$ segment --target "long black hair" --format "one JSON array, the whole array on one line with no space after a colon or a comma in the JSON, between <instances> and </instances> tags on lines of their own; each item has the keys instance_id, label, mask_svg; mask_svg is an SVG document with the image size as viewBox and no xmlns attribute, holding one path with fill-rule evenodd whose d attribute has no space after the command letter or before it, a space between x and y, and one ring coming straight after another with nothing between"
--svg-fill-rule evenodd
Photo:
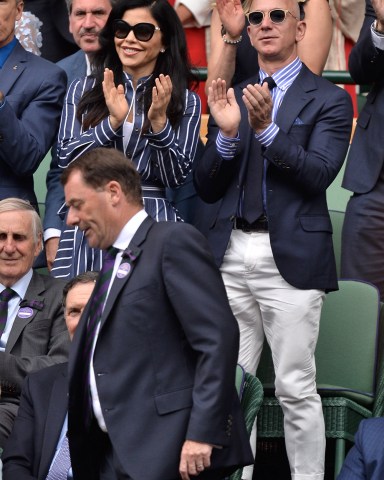
<instances>
[{"instance_id":1,"label":"long black hair","mask_svg":"<svg viewBox=\"0 0 384 480\"><path fill-rule=\"evenodd\" d=\"M105 67L113 70L115 85L124 84L123 66L115 49L113 25L115 19L121 19L126 11L138 8L148 8L161 30L162 39L165 51L158 55L152 76L149 80L143 96L144 112L148 112L152 97L152 88L155 84L155 80L160 74L169 75L173 84L172 95L167 110L167 115L173 128L179 123L183 114L185 99L185 90L196 86L198 81L191 69L187 52L186 42L183 27L173 7L165 0L119 0L113 7L105 26L100 33L99 40L101 48L95 55L92 65L92 76L96 78L95 86L89 91L84 93L78 105L77 118L81 123L83 114L85 114L83 127L86 131L90 127L95 125L108 116L109 112L103 95L102 84ZM147 121L144 130L149 126Z\"/></svg>"}]
</instances>

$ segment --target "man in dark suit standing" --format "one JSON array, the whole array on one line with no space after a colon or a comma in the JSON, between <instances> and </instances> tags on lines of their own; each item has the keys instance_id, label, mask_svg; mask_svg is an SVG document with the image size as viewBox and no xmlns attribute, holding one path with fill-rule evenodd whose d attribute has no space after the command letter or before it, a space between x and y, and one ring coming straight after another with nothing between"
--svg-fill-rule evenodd
<instances>
[{"instance_id":1,"label":"man in dark suit standing","mask_svg":"<svg viewBox=\"0 0 384 480\"><path fill-rule=\"evenodd\" d=\"M5 440L9 436L18 408L22 381L28 373L67 360L69 343L69 339L63 316L61 296L64 283L33 271L32 266L35 258L41 250L42 242L42 226L39 216L30 204L20 199L11 198L0 201L0 349L0 448L4 447Z\"/></svg>"},{"instance_id":2,"label":"man in dark suit standing","mask_svg":"<svg viewBox=\"0 0 384 480\"><path fill-rule=\"evenodd\" d=\"M239 361L249 373L256 374L265 335L272 351L276 377L276 395L283 409L286 447L293 480L321 480L324 476L325 433L321 401L316 390L314 353L317 339L324 292L338 288L332 241L332 228L327 208L325 192L342 165L348 146L352 120L351 101L346 92L310 72L297 56L297 44L305 35L305 22L299 20L299 7L295 0L253 0L250 10L248 32L252 44L258 53L260 69L254 76L227 92L225 83L219 79L211 84L208 99L211 113L206 150L196 169L195 180L197 191L205 201L214 204L204 218L204 230L221 270L231 306L240 326L240 348ZM250 480L253 473L247 469L242 477Z\"/></svg>"},{"instance_id":3,"label":"man in dark suit standing","mask_svg":"<svg viewBox=\"0 0 384 480\"><path fill-rule=\"evenodd\" d=\"M67 402L68 384L67 375L68 363L61 363L28 375L25 380L22 388L19 410L12 431L2 455L3 469L3 480L46 480L48 471L53 468L54 461L63 445L64 436L67 431ZM64 315L69 334L72 339L83 310L91 295L98 275L98 272L86 272L69 281L65 286L63 292L63 299Z\"/></svg>"},{"instance_id":4,"label":"man in dark suit standing","mask_svg":"<svg viewBox=\"0 0 384 480\"><path fill-rule=\"evenodd\" d=\"M75 78L84 77L90 74L91 61L93 56L100 48L98 37L107 20L112 7L113 0L67 0L69 19L69 27L74 39L80 50L57 63L67 73L68 87ZM48 268L51 269L56 255L62 228L63 221L57 213L64 203L64 194L60 179L62 169L58 166L57 151L57 142L55 141L51 151L52 158L49 171L47 175L47 184L46 207L44 219L44 234L45 248Z\"/></svg>"},{"instance_id":5,"label":"man in dark suit standing","mask_svg":"<svg viewBox=\"0 0 384 480\"><path fill-rule=\"evenodd\" d=\"M102 270L91 299L84 312L73 340L69 363L69 437L74 479L109 480L120 478L136 480L180 479L187 480L198 473L201 479L221 479L239 466L253 462L237 394L234 387L239 331L228 302L222 280L204 238L191 225L174 222L155 222L144 211L139 174L131 162L118 150L101 148L90 151L69 165L62 176L68 213L68 223L84 230L90 246L107 250Z\"/></svg>"},{"instance_id":6,"label":"man in dark suit standing","mask_svg":"<svg viewBox=\"0 0 384 480\"><path fill-rule=\"evenodd\" d=\"M27 200L37 208L37 199L34 191L33 174L37 169L52 144L58 130L66 83L66 76L64 71L50 62L24 50L15 37L14 33L16 20L20 19L23 8L23 0L7 0L0 3L0 21L1 25L0 34L0 199L11 197L18 197Z\"/></svg>"},{"instance_id":7,"label":"man in dark suit standing","mask_svg":"<svg viewBox=\"0 0 384 480\"><path fill-rule=\"evenodd\" d=\"M379 417L363 420L360 424L357 432L355 436L355 443L349 452L346 458L337 480L382 480L384 477L384 418Z\"/></svg>"},{"instance_id":8,"label":"man in dark suit standing","mask_svg":"<svg viewBox=\"0 0 384 480\"><path fill-rule=\"evenodd\" d=\"M372 86L358 119L347 162L342 186L354 193L347 204L342 236L341 275L345 278L355 278L369 281L378 287L382 301L384 301L384 183L383 119L384 113L384 3L380 0L366 0L366 10L365 17L358 41L352 50L349 60L349 67L352 78L359 84Z\"/></svg>"}]
</instances>

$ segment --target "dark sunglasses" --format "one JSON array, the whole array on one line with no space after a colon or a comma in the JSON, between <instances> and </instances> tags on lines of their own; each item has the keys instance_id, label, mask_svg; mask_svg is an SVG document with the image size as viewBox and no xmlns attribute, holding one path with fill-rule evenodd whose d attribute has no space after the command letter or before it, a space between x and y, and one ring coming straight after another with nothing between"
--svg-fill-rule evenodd
<instances>
[{"instance_id":1,"label":"dark sunglasses","mask_svg":"<svg viewBox=\"0 0 384 480\"><path fill-rule=\"evenodd\" d=\"M262 11L254 11L247 14L248 21L252 25L260 25L264 19L265 14L267 13L272 23L278 24L284 22L288 13L297 20L300 20L292 14L289 10L279 9L273 9L266 12Z\"/></svg>"},{"instance_id":2,"label":"dark sunglasses","mask_svg":"<svg viewBox=\"0 0 384 480\"><path fill-rule=\"evenodd\" d=\"M132 30L137 40L145 42L149 41L153 36L156 31L160 31L160 28L150 23L138 23L133 26L129 24L123 20L118 19L113 22L113 30L115 37L121 39L125 39Z\"/></svg>"}]
</instances>

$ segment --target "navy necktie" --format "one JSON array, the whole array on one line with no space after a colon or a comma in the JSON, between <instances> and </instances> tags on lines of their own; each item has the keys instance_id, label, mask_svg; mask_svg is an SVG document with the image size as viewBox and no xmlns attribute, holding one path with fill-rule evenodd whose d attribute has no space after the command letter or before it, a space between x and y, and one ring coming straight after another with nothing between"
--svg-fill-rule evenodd
<instances>
[{"instance_id":1,"label":"navy necktie","mask_svg":"<svg viewBox=\"0 0 384 480\"><path fill-rule=\"evenodd\" d=\"M46 480L67 480L69 470L71 466L68 438L66 434L61 444L59 451L56 456L47 475Z\"/></svg>"},{"instance_id":2,"label":"navy necktie","mask_svg":"<svg viewBox=\"0 0 384 480\"><path fill-rule=\"evenodd\" d=\"M16 295L15 291L10 288L5 288L0 294L0 338L3 333L7 322L8 314L8 304L11 298L12 298Z\"/></svg>"},{"instance_id":3,"label":"navy necktie","mask_svg":"<svg viewBox=\"0 0 384 480\"><path fill-rule=\"evenodd\" d=\"M251 224L264 214L263 196L262 192L263 172L263 163L264 163L262 155L255 154L248 158L247 168L245 176L244 188L243 209L242 217ZM277 85L272 77L265 77L262 83L267 83L270 91Z\"/></svg>"}]
</instances>

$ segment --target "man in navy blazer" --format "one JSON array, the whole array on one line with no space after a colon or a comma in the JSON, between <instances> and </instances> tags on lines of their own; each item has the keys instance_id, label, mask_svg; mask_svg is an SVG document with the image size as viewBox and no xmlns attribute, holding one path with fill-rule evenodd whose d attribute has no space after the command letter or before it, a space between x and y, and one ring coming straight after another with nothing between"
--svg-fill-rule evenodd
<instances>
[{"instance_id":1,"label":"man in navy blazer","mask_svg":"<svg viewBox=\"0 0 384 480\"><path fill-rule=\"evenodd\" d=\"M363 420L360 424L357 432L355 436L355 443L349 452L346 458L337 480L382 480L384 477L384 418L379 417Z\"/></svg>"},{"instance_id":2,"label":"man in navy blazer","mask_svg":"<svg viewBox=\"0 0 384 480\"><path fill-rule=\"evenodd\" d=\"M75 78L84 77L90 73L90 65L93 54L99 50L98 34L105 24L112 7L113 0L67 0L69 12L69 27L74 39L80 50L57 63L67 73L68 87ZM46 205L44 220L44 234L45 248L48 268L51 268L56 255L63 221L58 212L64 203L64 195L63 188L60 182L60 176L63 170L58 166L57 151L57 142L55 141L51 151L52 158L46 182L47 186Z\"/></svg>"},{"instance_id":3,"label":"man in navy blazer","mask_svg":"<svg viewBox=\"0 0 384 480\"><path fill-rule=\"evenodd\" d=\"M8 1L0 10L0 21L2 25L0 36L0 193L0 199L11 197L18 197L29 201L37 208L37 199L34 191L33 174L45 156L53 141L58 129L65 90L66 76L64 71L50 62L24 50L14 36L15 22L21 17L23 6L22 0Z\"/></svg>"},{"instance_id":4,"label":"man in navy blazer","mask_svg":"<svg viewBox=\"0 0 384 480\"><path fill-rule=\"evenodd\" d=\"M65 418L67 413L68 393L68 379L67 375L68 363L66 362L40 370L27 376L24 382L21 394L19 411L14 423L13 428L2 455L3 469L3 480L45 480L55 455L56 450L60 445L60 440L66 432ZM63 292L63 299L64 315L69 334L72 339L83 310L93 290L98 274L94 272L86 272L70 280L65 286Z\"/></svg>"},{"instance_id":5,"label":"man in navy blazer","mask_svg":"<svg viewBox=\"0 0 384 480\"><path fill-rule=\"evenodd\" d=\"M108 250L109 260L114 252L115 260L105 262L91 299L83 314L72 343L69 364L69 386L68 431L74 479L111 480L118 478L137 480L187 480L198 473L201 479L222 479L238 467L252 462L252 456L237 393L234 387L239 335L238 326L229 306L222 280L204 237L191 225L179 222L156 222L147 215L143 207L140 178L132 162L128 162L123 153L114 149L100 148L86 153L71 163L62 176L68 213L68 225L77 225L84 231L91 246Z\"/></svg>"},{"instance_id":6,"label":"man in navy blazer","mask_svg":"<svg viewBox=\"0 0 384 480\"><path fill-rule=\"evenodd\" d=\"M352 78L359 84L372 85L365 104L359 115L345 170L342 186L354 193L347 205L342 235L341 276L349 278L355 278L369 281L378 287L382 301L384 301L384 228L384 151L382 143L382 130L384 110L384 4L377 0L366 0L366 10L365 17L358 41L352 50L349 60L349 67Z\"/></svg>"},{"instance_id":7,"label":"man in navy blazer","mask_svg":"<svg viewBox=\"0 0 384 480\"><path fill-rule=\"evenodd\" d=\"M258 53L260 69L253 77L227 92L225 82L219 79L211 84L208 98L211 115L206 150L195 171L196 188L203 200L213 204L202 219L203 227L223 276L231 306L240 326L240 342L239 363L254 375L259 362L265 335L272 351L276 376L276 395L283 409L286 446L292 477L296 480L321 480L324 474L325 433L321 402L316 390L314 354L324 293L338 288L332 240L332 228L326 202L326 190L338 173L347 152L352 121L351 100L345 91L309 71L297 56L297 44L305 35L305 21L300 21L298 4L293 0L253 0L250 8L248 32L252 44ZM248 468L243 478L250 480L253 474Z\"/></svg>"}]
</instances>

